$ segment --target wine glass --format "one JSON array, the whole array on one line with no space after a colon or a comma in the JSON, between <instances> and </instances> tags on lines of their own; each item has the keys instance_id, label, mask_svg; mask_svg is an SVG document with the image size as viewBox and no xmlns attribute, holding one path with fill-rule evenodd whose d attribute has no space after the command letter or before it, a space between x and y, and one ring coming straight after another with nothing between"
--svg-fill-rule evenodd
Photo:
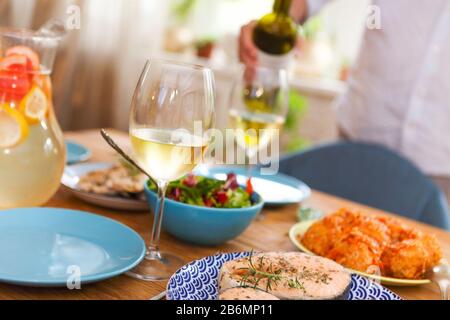
<instances>
[{"instance_id":1,"label":"wine glass","mask_svg":"<svg viewBox=\"0 0 450 320\"><path fill-rule=\"evenodd\" d=\"M160 233L163 216L165 193L169 182L177 179L192 171L202 160L205 151L210 141L208 130L213 128L215 119L214 106L214 78L211 70L200 66L162 60L154 59L147 61L134 94L130 113L129 132L134 156L136 160L157 183L158 191L158 201L154 211L154 219L150 243L144 260L135 268L126 274L142 280L166 280L180 267L184 264L178 256L159 250Z\"/></svg>"},{"instance_id":2,"label":"wine glass","mask_svg":"<svg viewBox=\"0 0 450 320\"><path fill-rule=\"evenodd\" d=\"M268 146L274 137L278 137L279 132L284 124L288 109L289 92L287 74L285 70L281 69L260 66L251 68L247 67L243 73L235 83L232 90L229 113L230 125L234 130L234 134L237 145L244 151L248 161L248 176L251 177L251 165L257 162L255 158L260 150Z\"/></svg>"}]
</instances>

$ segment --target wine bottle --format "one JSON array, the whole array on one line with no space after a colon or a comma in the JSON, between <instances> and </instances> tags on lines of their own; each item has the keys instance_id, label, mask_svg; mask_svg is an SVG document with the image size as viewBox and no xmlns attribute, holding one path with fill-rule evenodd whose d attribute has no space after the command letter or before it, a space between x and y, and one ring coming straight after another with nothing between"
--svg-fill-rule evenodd
<instances>
[{"instance_id":1,"label":"wine bottle","mask_svg":"<svg viewBox=\"0 0 450 320\"><path fill-rule=\"evenodd\" d=\"M253 39L254 43L258 49L258 61L262 66L284 69L288 68L292 56L292 52L296 42L297 36L297 25L290 15L290 9L292 0L275 0L273 7L273 11L259 19L253 31Z\"/></svg>"}]
</instances>

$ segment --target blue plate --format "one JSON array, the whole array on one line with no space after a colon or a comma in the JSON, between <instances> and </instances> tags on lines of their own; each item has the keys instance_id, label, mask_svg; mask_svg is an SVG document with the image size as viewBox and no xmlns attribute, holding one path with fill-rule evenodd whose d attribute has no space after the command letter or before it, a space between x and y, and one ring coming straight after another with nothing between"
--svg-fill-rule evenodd
<instances>
[{"instance_id":1,"label":"blue plate","mask_svg":"<svg viewBox=\"0 0 450 320\"><path fill-rule=\"evenodd\" d=\"M252 184L255 191L261 195L266 205L282 205L300 203L309 197L311 193L311 189L303 182L292 177L279 173L275 175L262 175L257 167L252 170ZM197 174L222 180L226 179L226 174L230 172L237 174L237 180L240 185L246 185L247 175L247 170L245 167L237 166L220 166L216 167L200 166L194 172Z\"/></svg>"},{"instance_id":2,"label":"blue plate","mask_svg":"<svg viewBox=\"0 0 450 320\"><path fill-rule=\"evenodd\" d=\"M69 279L79 273L81 284L93 282L113 277L123 273L136 266L144 257L146 248L143 239L133 230L113 220L96 215L79 211L51 208L26 208L0 211L0 281L14 284L32 286L66 286Z\"/></svg>"},{"instance_id":3,"label":"blue plate","mask_svg":"<svg viewBox=\"0 0 450 320\"><path fill-rule=\"evenodd\" d=\"M91 156L91 152L87 148L82 145L73 142L67 141L66 140L67 154L67 164L72 164L88 160Z\"/></svg>"},{"instance_id":4,"label":"blue plate","mask_svg":"<svg viewBox=\"0 0 450 320\"><path fill-rule=\"evenodd\" d=\"M217 300L218 296L218 277L221 266L228 261L248 256L252 253L248 252L241 253L231 253L219 254L194 261L178 270L170 279L167 286L167 300ZM357 275L352 275L352 280L349 300L402 300L398 295L378 284L364 277Z\"/></svg>"}]
</instances>

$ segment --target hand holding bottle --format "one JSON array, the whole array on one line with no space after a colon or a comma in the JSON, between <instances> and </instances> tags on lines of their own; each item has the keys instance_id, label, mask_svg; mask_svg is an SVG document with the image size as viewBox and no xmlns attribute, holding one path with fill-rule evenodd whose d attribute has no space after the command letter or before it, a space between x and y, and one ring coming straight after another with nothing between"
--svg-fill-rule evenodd
<instances>
[{"instance_id":1,"label":"hand holding bottle","mask_svg":"<svg viewBox=\"0 0 450 320\"><path fill-rule=\"evenodd\" d=\"M239 58L241 62L245 64L249 68L253 68L258 64L257 55L258 50L253 41L253 31L257 22L256 21L252 21L247 24L241 27L239 39Z\"/></svg>"},{"instance_id":2,"label":"hand holding bottle","mask_svg":"<svg viewBox=\"0 0 450 320\"><path fill-rule=\"evenodd\" d=\"M295 47L297 39L297 27L295 21L290 15L290 11L292 0L275 0L272 12L265 15L257 21L253 21L242 27L239 42L239 56L241 60L247 67L253 68L258 64L268 68L281 69L288 69L291 60L293 48Z\"/></svg>"}]
</instances>

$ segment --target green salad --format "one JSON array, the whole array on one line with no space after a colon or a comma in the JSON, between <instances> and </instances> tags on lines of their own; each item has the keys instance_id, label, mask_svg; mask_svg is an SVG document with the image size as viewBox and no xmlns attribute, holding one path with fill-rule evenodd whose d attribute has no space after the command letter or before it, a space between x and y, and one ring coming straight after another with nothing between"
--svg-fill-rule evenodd
<instances>
[{"instance_id":1,"label":"green salad","mask_svg":"<svg viewBox=\"0 0 450 320\"><path fill-rule=\"evenodd\" d=\"M235 173L228 173L226 181L200 176L196 176L191 174L184 177L169 184L166 194L167 198L180 202L193 205L215 208L243 208L252 206L259 201L258 196L253 191L250 180L249 180L245 189L238 185ZM157 186L149 181L149 188L153 191L157 192Z\"/></svg>"}]
</instances>

